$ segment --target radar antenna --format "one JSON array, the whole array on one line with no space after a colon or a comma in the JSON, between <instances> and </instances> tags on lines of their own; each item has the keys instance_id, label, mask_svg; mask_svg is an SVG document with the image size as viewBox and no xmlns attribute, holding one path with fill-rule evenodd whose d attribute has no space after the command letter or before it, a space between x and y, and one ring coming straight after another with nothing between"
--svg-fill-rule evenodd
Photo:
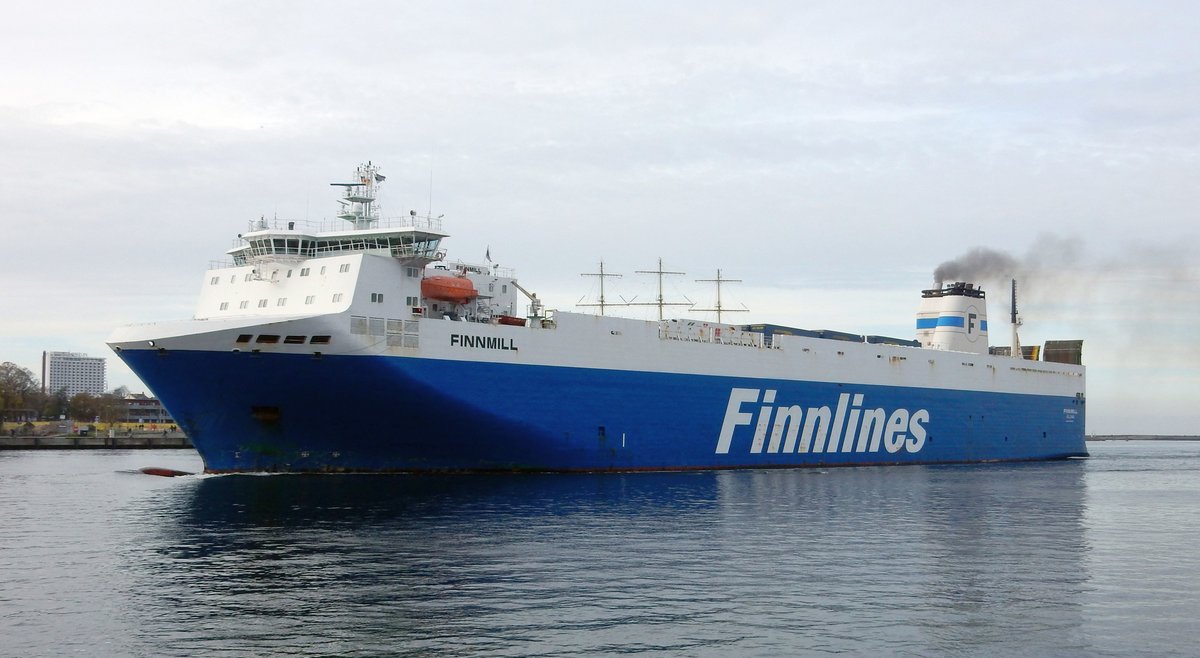
<instances>
[{"instance_id":1,"label":"radar antenna","mask_svg":"<svg viewBox=\"0 0 1200 658\"><path fill-rule=\"evenodd\" d=\"M354 182L345 182L329 183L332 186L345 188L343 198L338 200L342 206L337 217L351 223L354 229L360 230L372 228L379 222L379 208L377 202L377 186L387 178L379 173L379 167L370 162L357 168Z\"/></svg>"}]
</instances>

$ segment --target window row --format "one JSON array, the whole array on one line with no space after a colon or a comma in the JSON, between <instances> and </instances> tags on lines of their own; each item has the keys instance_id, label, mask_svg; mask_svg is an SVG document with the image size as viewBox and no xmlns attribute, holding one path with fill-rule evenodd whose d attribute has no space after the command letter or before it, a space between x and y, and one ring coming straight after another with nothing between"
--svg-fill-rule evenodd
<instances>
[{"instance_id":1,"label":"window row","mask_svg":"<svg viewBox=\"0 0 1200 658\"><path fill-rule=\"evenodd\" d=\"M306 277L310 275L311 267L304 267L299 270L299 277ZM344 263L339 265L339 273L348 273L350 270L350 263ZM250 283L255 277L255 273L252 272L243 274L243 280ZM210 280L210 285L219 285L221 276L212 276ZM286 271L285 278L291 278L293 274L294 270L290 269ZM321 266L319 270L319 275L325 275L327 266ZM236 283L237 275L231 275L229 282L231 284ZM278 274L279 270L273 270L271 279L274 279Z\"/></svg>"},{"instance_id":2,"label":"window row","mask_svg":"<svg viewBox=\"0 0 1200 658\"><path fill-rule=\"evenodd\" d=\"M441 238L421 238L409 235L326 238L317 239L309 238L266 237L252 240L233 254L235 263L241 265L253 257L275 255L296 255L310 258L323 255L333 255L339 252L356 252L379 249L386 249L395 257L410 256L435 257Z\"/></svg>"},{"instance_id":3,"label":"window row","mask_svg":"<svg viewBox=\"0 0 1200 658\"><path fill-rule=\"evenodd\" d=\"M318 344L323 345L330 344L331 340L331 336L327 335L315 335L310 337L301 335L288 335L282 337L283 344ZM240 344L248 344L252 342L256 344L277 344L281 342L281 335L265 334L260 335L242 334L236 338L235 343Z\"/></svg>"},{"instance_id":4,"label":"window row","mask_svg":"<svg viewBox=\"0 0 1200 658\"><path fill-rule=\"evenodd\" d=\"M257 300L257 308L268 308L270 300L267 297ZM275 307L283 307L287 305L288 298L283 297L275 299ZM344 293L336 293L332 295L331 302L336 303L341 302L344 297ZM304 302L307 306L316 303L316 295L307 295ZM227 311L230 307L230 302L221 302L219 305L219 311ZM241 300L238 306L239 310L244 310L248 308L249 300Z\"/></svg>"}]
</instances>

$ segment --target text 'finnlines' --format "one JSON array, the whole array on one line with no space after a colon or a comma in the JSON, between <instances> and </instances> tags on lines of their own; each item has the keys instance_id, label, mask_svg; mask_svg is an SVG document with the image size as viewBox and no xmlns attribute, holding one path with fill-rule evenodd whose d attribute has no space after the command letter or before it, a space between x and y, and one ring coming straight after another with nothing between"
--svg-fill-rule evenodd
<instances>
[{"instance_id":1,"label":"text 'finnlines'","mask_svg":"<svg viewBox=\"0 0 1200 658\"><path fill-rule=\"evenodd\" d=\"M863 408L864 394L840 393L835 409L825 406L804 408L799 405L775 407L776 390L732 388L715 452L727 455L739 427L754 424L754 434L749 446L749 453L762 453L765 447L767 453L852 453L879 452L881 448L892 454L903 450L912 453L920 452L925 443L930 415L926 408L911 412L906 409ZM743 405L759 405L757 410L743 411Z\"/></svg>"}]
</instances>

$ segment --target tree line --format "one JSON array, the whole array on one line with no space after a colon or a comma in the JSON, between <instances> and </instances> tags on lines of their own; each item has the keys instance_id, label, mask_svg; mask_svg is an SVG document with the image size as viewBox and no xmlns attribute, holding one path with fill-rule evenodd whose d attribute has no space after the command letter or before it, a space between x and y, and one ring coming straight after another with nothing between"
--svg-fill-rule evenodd
<instances>
[{"instance_id":1,"label":"tree line","mask_svg":"<svg viewBox=\"0 0 1200 658\"><path fill-rule=\"evenodd\" d=\"M39 419L54 420L64 417L74 420L89 422L99 418L101 422L116 422L126 413L124 399L129 392L124 386L98 396L88 393L79 393L70 397L63 388L55 392L43 392L38 381L30 370L10 362L5 362L0 365L0 415L4 420L15 421L31 413Z\"/></svg>"}]
</instances>

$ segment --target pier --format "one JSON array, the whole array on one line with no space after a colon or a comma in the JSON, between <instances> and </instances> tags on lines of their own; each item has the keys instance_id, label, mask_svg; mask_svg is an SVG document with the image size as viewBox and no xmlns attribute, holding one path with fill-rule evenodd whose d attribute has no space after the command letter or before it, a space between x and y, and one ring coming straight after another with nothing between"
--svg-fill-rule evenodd
<instances>
[{"instance_id":1,"label":"pier","mask_svg":"<svg viewBox=\"0 0 1200 658\"><path fill-rule=\"evenodd\" d=\"M83 449L144 449L193 448L189 439L181 432L163 432L151 433L148 432L109 436L106 432L99 435L80 434L58 435L8 435L0 436L0 450Z\"/></svg>"}]
</instances>

